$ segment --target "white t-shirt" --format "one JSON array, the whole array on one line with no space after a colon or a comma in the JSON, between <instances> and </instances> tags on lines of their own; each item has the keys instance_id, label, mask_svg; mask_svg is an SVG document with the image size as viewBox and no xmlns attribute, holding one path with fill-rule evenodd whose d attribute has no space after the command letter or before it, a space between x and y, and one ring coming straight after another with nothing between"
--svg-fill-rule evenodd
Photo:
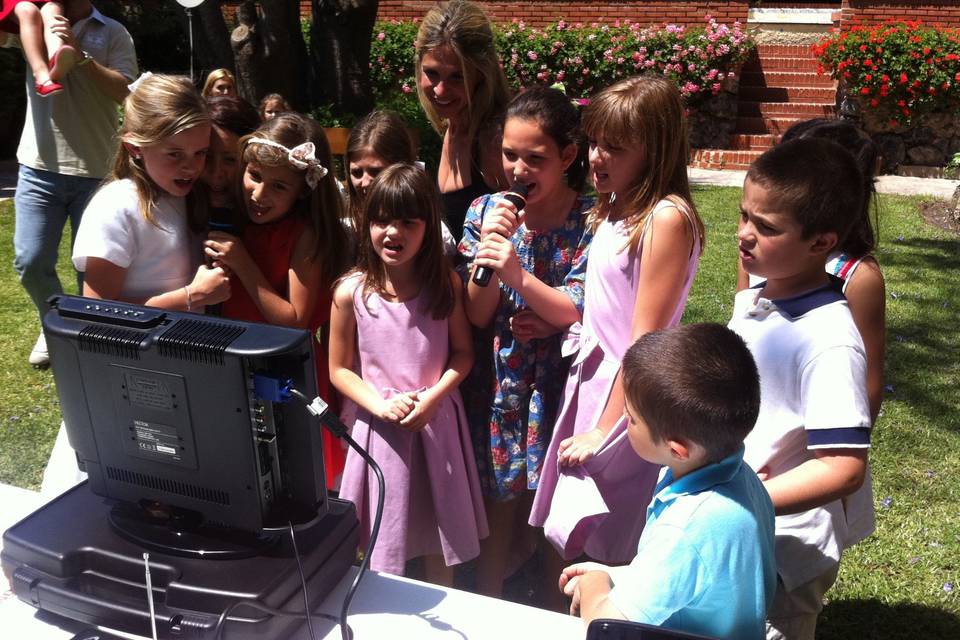
<instances>
[{"instance_id":1,"label":"white t-shirt","mask_svg":"<svg viewBox=\"0 0 960 640\"><path fill-rule=\"evenodd\" d=\"M757 423L745 440L745 461L755 470L766 469L773 478L813 458L815 449L869 448L870 413L866 390L866 359L863 344L843 296L837 290L826 287L786 300L770 300L760 296L760 289L748 289L737 293L729 327L744 339L756 361L761 383L761 405ZM779 575L788 591L826 572L838 563L843 550L871 534L875 525L869 472L862 487L851 495L818 508L776 518L776 551Z\"/></svg>"},{"instance_id":2,"label":"white t-shirt","mask_svg":"<svg viewBox=\"0 0 960 640\"><path fill-rule=\"evenodd\" d=\"M73 252L73 262L76 270L84 272L88 257L101 258L127 270L120 297L127 300L143 299L182 287L190 283L196 266L195 237L188 227L185 199L163 195L153 207L154 225L146 220L140 212L135 184L129 178L108 183L96 192L84 212L77 234Z\"/></svg>"}]
</instances>

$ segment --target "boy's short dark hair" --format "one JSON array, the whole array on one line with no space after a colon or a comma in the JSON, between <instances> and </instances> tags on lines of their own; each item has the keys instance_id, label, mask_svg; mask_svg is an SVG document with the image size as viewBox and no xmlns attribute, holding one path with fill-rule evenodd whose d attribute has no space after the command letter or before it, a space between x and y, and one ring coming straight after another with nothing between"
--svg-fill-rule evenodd
<instances>
[{"instance_id":1,"label":"boy's short dark hair","mask_svg":"<svg viewBox=\"0 0 960 640\"><path fill-rule=\"evenodd\" d=\"M759 375L753 358L745 343L736 333L719 324L702 323L675 327L645 334L628 349L623 360L623 377L626 400L648 426L655 441L660 442L669 438L685 438L705 448L710 462L716 462L736 451L756 422L760 405Z\"/></svg>"},{"instance_id":2,"label":"boy's short dark hair","mask_svg":"<svg viewBox=\"0 0 960 640\"><path fill-rule=\"evenodd\" d=\"M835 232L838 236L838 245L842 245L861 215L867 195L864 191L864 179L856 160L847 150L829 139L801 138L782 143L770 149L757 158L747 172L747 179L772 191L776 196L780 211L791 214L801 228L802 237L806 239L817 233Z\"/></svg>"}]
</instances>

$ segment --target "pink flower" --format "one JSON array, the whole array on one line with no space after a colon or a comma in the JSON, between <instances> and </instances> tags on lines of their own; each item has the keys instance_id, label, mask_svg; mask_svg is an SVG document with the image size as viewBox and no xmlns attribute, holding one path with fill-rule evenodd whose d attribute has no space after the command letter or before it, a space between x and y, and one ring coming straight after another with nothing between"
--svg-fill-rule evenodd
<instances>
[{"instance_id":1,"label":"pink flower","mask_svg":"<svg viewBox=\"0 0 960 640\"><path fill-rule=\"evenodd\" d=\"M378 33L377 37L378 41L382 41L385 40L386 36L385 32L382 32L382 31Z\"/></svg>"},{"instance_id":2,"label":"pink flower","mask_svg":"<svg viewBox=\"0 0 960 640\"><path fill-rule=\"evenodd\" d=\"M404 94L408 94L412 92L412 88L405 83L404 83L401 88L401 89Z\"/></svg>"},{"instance_id":3,"label":"pink flower","mask_svg":"<svg viewBox=\"0 0 960 640\"><path fill-rule=\"evenodd\" d=\"M557 23L556 27L557 31L562 30L566 27L566 23L562 20L561 20Z\"/></svg>"},{"instance_id":4,"label":"pink flower","mask_svg":"<svg viewBox=\"0 0 960 640\"><path fill-rule=\"evenodd\" d=\"M527 56L530 60L534 61L538 59L538 56L536 52L532 51L528 51Z\"/></svg>"},{"instance_id":5,"label":"pink flower","mask_svg":"<svg viewBox=\"0 0 960 640\"><path fill-rule=\"evenodd\" d=\"M590 71L591 70L587 67L585 67L581 72L583 76L585 76L589 75Z\"/></svg>"}]
</instances>

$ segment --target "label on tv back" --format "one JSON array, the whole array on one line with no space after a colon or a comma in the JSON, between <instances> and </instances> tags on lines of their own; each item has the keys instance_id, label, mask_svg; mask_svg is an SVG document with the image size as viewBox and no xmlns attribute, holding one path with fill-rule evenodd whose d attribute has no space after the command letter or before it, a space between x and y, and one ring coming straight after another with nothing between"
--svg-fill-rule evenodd
<instances>
[{"instance_id":1,"label":"label on tv back","mask_svg":"<svg viewBox=\"0 0 960 640\"><path fill-rule=\"evenodd\" d=\"M165 456L177 461L181 460L179 438L176 429L168 425L148 422L141 420L134 420L131 431L136 442L138 449L143 452L153 453L161 456Z\"/></svg>"}]
</instances>

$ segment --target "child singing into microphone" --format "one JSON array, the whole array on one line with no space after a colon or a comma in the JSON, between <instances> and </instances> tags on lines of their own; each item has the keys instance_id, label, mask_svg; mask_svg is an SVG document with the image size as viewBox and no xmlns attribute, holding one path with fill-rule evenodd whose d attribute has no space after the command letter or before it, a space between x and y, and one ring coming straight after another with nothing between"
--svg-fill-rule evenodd
<instances>
[{"instance_id":1,"label":"child singing into microphone","mask_svg":"<svg viewBox=\"0 0 960 640\"><path fill-rule=\"evenodd\" d=\"M578 111L560 91L538 87L527 90L511 102L506 112L501 161L509 182L525 184L528 192L522 212L501 193L480 197L469 208L459 249L467 262L463 276L468 279L466 313L476 328L475 365L462 390L474 442L491 535L483 542L477 572L478 589L486 595L500 597L512 540L523 539L515 532L528 531L526 520L562 392L565 372L560 351L562 330L581 318L586 258L590 235L586 230L586 214L594 202L580 193L587 171L586 144L580 130ZM470 278L474 267L488 267L494 272L487 286L480 286Z\"/></svg>"}]
</instances>

